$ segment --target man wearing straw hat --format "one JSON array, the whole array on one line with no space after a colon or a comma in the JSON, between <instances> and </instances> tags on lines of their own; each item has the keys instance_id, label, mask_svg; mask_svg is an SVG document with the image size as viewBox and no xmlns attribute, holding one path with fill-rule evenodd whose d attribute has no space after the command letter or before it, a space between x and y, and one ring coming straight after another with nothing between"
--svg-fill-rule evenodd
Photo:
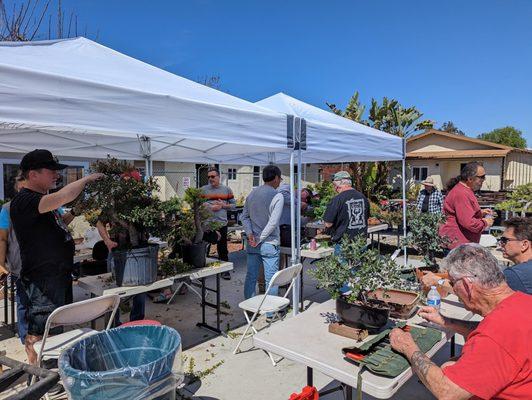
<instances>
[{"instance_id":1,"label":"man wearing straw hat","mask_svg":"<svg viewBox=\"0 0 532 400\"><path fill-rule=\"evenodd\" d=\"M443 213L443 203L444 201L442 193L437 189L435 185L432 177L427 177L421 184L425 187L419 193L416 203L416 207L418 211L422 212L437 213Z\"/></svg>"}]
</instances>

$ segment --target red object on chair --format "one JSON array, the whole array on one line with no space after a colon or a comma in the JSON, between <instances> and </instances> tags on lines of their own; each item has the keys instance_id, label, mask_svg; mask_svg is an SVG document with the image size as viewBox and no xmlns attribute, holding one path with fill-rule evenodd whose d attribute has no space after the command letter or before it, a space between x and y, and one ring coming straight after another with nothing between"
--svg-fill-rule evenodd
<instances>
[{"instance_id":1,"label":"red object on chair","mask_svg":"<svg viewBox=\"0 0 532 400\"><path fill-rule=\"evenodd\" d=\"M318 391L315 387L307 386L303 388L302 392L298 394L294 393L290 396L289 400L318 400L319 398L319 393Z\"/></svg>"},{"instance_id":2,"label":"red object on chair","mask_svg":"<svg viewBox=\"0 0 532 400\"><path fill-rule=\"evenodd\" d=\"M159 326L163 325L159 322L154 320L135 320L137 321L132 321L121 324L120 327L135 326L144 325Z\"/></svg>"}]
</instances>

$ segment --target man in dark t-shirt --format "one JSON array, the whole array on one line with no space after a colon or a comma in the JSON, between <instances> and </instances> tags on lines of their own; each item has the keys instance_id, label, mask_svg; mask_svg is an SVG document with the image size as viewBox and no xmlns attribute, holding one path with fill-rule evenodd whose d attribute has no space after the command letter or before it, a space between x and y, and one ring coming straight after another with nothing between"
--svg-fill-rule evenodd
<instances>
[{"instance_id":1,"label":"man in dark t-shirt","mask_svg":"<svg viewBox=\"0 0 532 400\"><path fill-rule=\"evenodd\" d=\"M74 242L58 210L62 206L76 199L87 183L100 178L103 174L92 174L68 185L55 193L47 194L50 189L54 189L59 176L58 171L65 168L48 150L37 149L25 155L20 164L21 173L26 181L25 187L11 200L10 215L19 245L22 265L20 277L22 287L28 299L27 309L28 329L25 344L29 362L35 364L38 358L32 345L42 338L47 318L56 308L72 302L72 283L71 276L73 264Z\"/></svg>"},{"instance_id":2,"label":"man in dark t-shirt","mask_svg":"<svg viewBox=\"0 0 532 400\"><path fill-rule=\"evenodd\" d=\"M323 218L325 225L332 237L332 241L335 245L336 252L339 253L339 244L344 236L352 239L361 234L367 235L369 211L369 203L366 197L352 187L352 182L351 177L347 171L340 171L333 175L333 184L338 195L334 197L328 205Z\"/></svg>"}]
</instances>

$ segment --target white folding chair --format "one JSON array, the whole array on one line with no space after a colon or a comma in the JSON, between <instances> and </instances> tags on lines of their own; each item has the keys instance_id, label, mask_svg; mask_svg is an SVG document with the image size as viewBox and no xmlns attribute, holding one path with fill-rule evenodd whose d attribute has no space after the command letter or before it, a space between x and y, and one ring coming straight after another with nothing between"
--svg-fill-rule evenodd
<instances>
[{"instance_id":1,"label":"white folding chair","mask_svg":"<svg viewBox=\"0 0 532 400\"><path fill-rule=\"evenodd\" d=\"M88 328L79 328L57 335L49 337L49 332L52 328L60 326L78 325L92 321L111 311L111 314L109 321L105 329L109 329L112 324L120 302L120 297L117 295L106 295L99 297L90 299L66 305L58 308L51 313L47 320L42 340L35 343L34 348L38 355L37 362L40 368L43 359L57 359L63 350L78 341L89 336L96 334L98 331Z\"/></svg>"},{"instance_id":2,"label":"white folding chair","mask_svg":"<svg viewBox=\"0 0 532 400\"><path fill-rule=\"evenodd\" d=\"M286 308L290 303L288 296L292 289L296 280L302 269L302 264L296 264L275 273L271 280L267 289L264 295L258 295L239 303L239 307L243 310L246 319L248 323L245 330L238 343L233 353L234 355L238 352L243 340L247 338L248 332L251 328L252 332L248 337L251 337L258 332L252 323L262 314L269 313L274 313L274 318L270 321L270 325L275 318L279 318L279 312ZM274 286L281 286L290 284L284 296L268 295ZM274 366L277 364L270 352L267 352ZM252 317L249 318L248 312L253 313Z\"/></svg>"}]
</instances>

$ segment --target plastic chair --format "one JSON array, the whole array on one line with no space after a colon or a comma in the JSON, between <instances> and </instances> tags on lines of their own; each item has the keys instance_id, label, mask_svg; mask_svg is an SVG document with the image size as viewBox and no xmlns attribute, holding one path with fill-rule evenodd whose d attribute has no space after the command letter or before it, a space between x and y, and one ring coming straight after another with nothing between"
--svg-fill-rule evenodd
<instances>
[{"instance_id":1,"label":"plastic chair","mask_svg":"<svg viewBox=\"0 0 532 400\"><path fill-rule=\"evenodd\" d=\"M236 354L239 350L239 348L250 329L253 331L249 337L251 337L258 332L252 323L257 319L259 315L267 313L274 313L274 318L269 322L270 326L275 318L280 319L279 312L288 307L290 303L288 296L292 289L296 280L302 269L302 263L284 269L275 273L271 280L267 289L264 295L257 295L238 304L243 311L248 324L233 353ZM283 297L269 294L274 286L281 286L290 284ZM277 364L270 352L267 352L274 366ZM248 312L253 313L252 317L249 318Z\"/></svg>"},{"instance_id":2,"label":"plastic chair","mask_svg":"<svg viewBox=\"0 0 532 400\"><path fill-rule=\"evenodd\" d=\"M106 295L100 297L94 298L63 306L58 308L51 313L47 320L42 340L39 341L34 344L34 349L38 353L37 364L40 368L43 359L57 359L62 351L74 343L82 339L97 333L98 331L88 328L79 328L57 335L49 337L49 330L55 327L62 326L76 325L89 322L95 320L108 312L112 312L110 318L105 330L108 330L112 324L120 302L120 297L117 295Z\"/></svg>"}]
</instances>

